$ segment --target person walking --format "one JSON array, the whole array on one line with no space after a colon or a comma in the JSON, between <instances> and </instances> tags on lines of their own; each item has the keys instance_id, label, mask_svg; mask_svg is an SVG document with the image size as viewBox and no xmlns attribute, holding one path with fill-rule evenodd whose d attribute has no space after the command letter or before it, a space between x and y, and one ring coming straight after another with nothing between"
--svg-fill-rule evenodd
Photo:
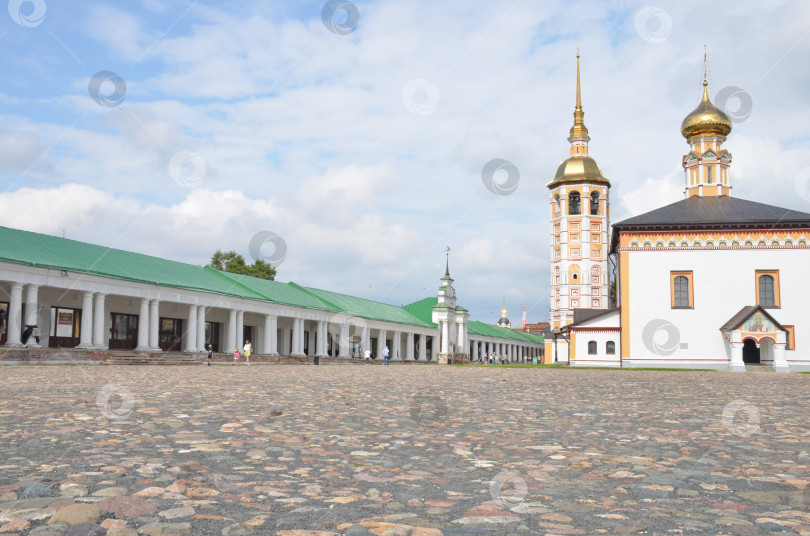
<instances>
[{"instance_id":1,"label":"person walking","mask_svg":"<svg viewBox=\"0 0 810 536\"><path fill-rule=\"evenodd\" d=\"M369 365L370 363L371 352L369 348L366 348L364 354L366 365Z\"/></svg>"},{"instance_id":2,"label":"person walking","mask_svg":"<svg viewBox=\"0 0 810 536\"><path fill-rule=\"evenodd\" d=\"M234 366L236 366L238 362L240 354L239 353L239 349L237 348L235 348L234 353Z\"/></svg>"},{"instance_id":3,"label":"person walking","mask_svg":"<svg viewBox=\"0 0 810 536\"><path fill-rule=\"evenodd\" d=\"M246 365L247 367L250 363L250 356L252 352L252 345L250 341L251 340L246 340L243 349L246 359Z\"/></svg>"},{"instance_id":4,"label":"person walking","mask_svg":"<svg viewBox=\"0 0 810 536\"><path fill-rule=\"evenodd\" d=\"M390 354L389 349L386 344L383 354L384 358L384 365L389 365L389 360Z\"/></svg>"},{"instance_id":5,"label":"person walking","mask_svg":"<svg viewBox=\"0 0 810 536\"><path fill-rule=\"evenodd\" d=\"M208 357L207 355L208 362L208 366L211 366L212 364L213 352L213 348L212 344L209 344L208 349Z\"/></svg>"}]
</instances>

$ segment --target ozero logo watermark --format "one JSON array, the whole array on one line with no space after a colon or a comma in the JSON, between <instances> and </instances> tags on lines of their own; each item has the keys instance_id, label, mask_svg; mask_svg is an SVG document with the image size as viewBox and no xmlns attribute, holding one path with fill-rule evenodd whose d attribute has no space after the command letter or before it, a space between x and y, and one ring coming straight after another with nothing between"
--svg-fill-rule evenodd
<instances>
[{"instance_id":1,"label":"ozero logo watermark","mask_svg":"<svg viewBox=\"0 0 810 536\"><path fill-rule=\"evenodd\" d=\"M646 348L651 352L660 356L668 356L673 354L678 349L680 341L680 333L677 327L669 321L661 319L654 319L645 325L642 331L642 340Z\"/></svg>"},{"instance_id":2,"label":"ozero logo watermark","mask_svg":"<svg viewBox=\"0 0 810 536\"><path fill-rule=\"evenodd\" d=\"M492 481L490 485L490 494L491 498L504 508L512 508L523 502L528 492L528 487L526 481L517 474L509 472L500 472Z\"/></svg>"},{"instance_id":3,"label":"ozero logo watermark","mask_svg":"<svg viewBox=\"0 0 810 536\"><path fill-rule=\"evenodd\" d=\"M270 231L260 231L251 238L249 245L249 252L254 262L260 260L271 265L271 266L276 267L283 263L286 257L287 251L287 245L283 238L279 235Z\"/></svg>"},{"instance_id":4,"label":"ozero logo watermark","mask_svg":"<svg viewBox=\"0 0 810 536\"><path fill-rule=\"evenodd\" d=\"M724 425L731 433L740 437L746 438L759 432L760 412L757 406L745 400L740 399L736 399L726 405L722 414L722 420ZM741 419L744 414L745 418Z\"/></svg>"},{"instance_id":5,"label":"ozero logo watermark","mask_svg":"<svg viewBox=\"0 0 810 536\"><path fill-rule=\"evenodd\" d=\"M183 150L174 154L169 162L168 168L169 174L175 183L186 188L196 188L203 184L206 177L208 168L205 160L198 154L187 150Z\"/></svg>"},{"instance_id":6,"label":"ozero logo watermark","mask_svg":"<svg viewBox=\"0 0 810 536\"><path fill-rule=\"evenodd\" d=\"M443 398L435 394L426 396L416 395L411 398L409 405L409 412L413 420L420 425L425 426L441 422L446 418L448 411L447 404Z\"/></svg>"},{"instance_id":7,"label":"ozero logo watermark","mask_svg":"<svg viewBox=\"0 0 810 536\"><path fill-rule=\"evenodd\" d=\"M482 181L487 190L496 195L503 196L508 196L515 192L520 182L520 174L518 168L510 162L504 159L496 158L488 162L483 168L481 174Z\"/></svg>"},{"instance_id":8,"label":"ozero logo watermark","mask_svg":"<svg viewBox=\"0 0 810 536\"><path fill-rule=\"evenodd\" d=\"M715 99L718 107L722 108L734 123L741 123L748 119L751 113L753 106L753 99L748 93L741 88L734 86L727 86L718 91Z\"/></svg>"},{"instance_id":9,"label":"ozero logo watermark","mask_svg":"<svg viewBox=\"0 0 810 536\"><path fill-rule=\"evenodd\" d=\"M404 105L407 110L415 115L426 116L430 115L437 109L440 98L440 93L436 85L429 81L421 78L416 78L407 82L404 86L401 93L401 98Z\"/></svg>"},{"instance_id":10,"label":"ozero logo watermark","mask_svg":"<svg viewBox=\"0 0 810 536\"><path fill-rule=\"evenodd\" d=\"M671 33L673 24L672 19L668 12L656 6L646 6L638 11L635 16L634 23L636 33L643 39L651 43L661 43L667 40Z\"/></svg>"},{"instance_id":11,"label":"ozero logo watermark","mask_svg":"<svg viewBox=\"0 0 810 536\"><path fill-rule=\"evenodd\" d=\"M127 87L126 83L122 77L111 71L103 70L98 72L90 78L88 85L88 92L92 99L98 104L102 106L111 108L119 106L124 100L127 92Z\"/></svg>"},{"instance_id":12,"label":"ozero logo watermark","mask_svg":"<svg viewBox=\"0 0 810 536\"><path fill-rule=\"evenodd\" d=\"M794 181L795 189L799 196L805 201L810 202L810 167L805 167L797 173Z\"/></svg>"},{"instance_id":13,"label":"ozero logo watermark","mask_svg":"<svg viewBox=\"0 0 810 536\"><path fill-rule=\"evenodd\" d=\"M47 9L45 0L9 0L8 7L8 11L11 18L15 23L23 27L30 28L39 26L44 20Z\"/></svg>"},{"instance_id":14,"label":"ozero logo watermark","mask_svg":"<svg viewBox=\"0 0 810 536\"><path fill-rule=\"evenodd\" d=\"M327 29L335 34L346 35L353 33L356 29L358 24L360 15L359 11L355 5L345 0L329 0L323 7L321 13L322 22Z\"/></svg>"},{"instance_id":15,"label":"ozero logo watermark","mask_svg":"<svg viewBox=\"0 0 810 536\"><path fill-rule=\"evenodd\" d=\"M127 419L134 409L135 400L133 395L126 389L122 386L117 384L105 384L99 391L96 398L96 404L102 415L106 418L112 420L123 420Z\"/></svg>"}]
</instances>

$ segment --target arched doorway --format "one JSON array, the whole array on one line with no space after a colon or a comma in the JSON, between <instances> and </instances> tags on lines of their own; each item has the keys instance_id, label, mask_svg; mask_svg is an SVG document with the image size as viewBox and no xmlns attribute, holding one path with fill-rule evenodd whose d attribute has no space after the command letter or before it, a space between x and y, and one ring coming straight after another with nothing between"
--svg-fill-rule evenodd
<instances>
[{"instance_id":1,"label":"arched doorway","mask_svg":"<svg viewBox=\"0 0 810 536\"><path fill-rule=\"evenodd\" d=\"M744 340L743 353L743 362L747 364L760 364L760 350L757 346L754 340L750 339Z\"/></svg>"}]
</instances>

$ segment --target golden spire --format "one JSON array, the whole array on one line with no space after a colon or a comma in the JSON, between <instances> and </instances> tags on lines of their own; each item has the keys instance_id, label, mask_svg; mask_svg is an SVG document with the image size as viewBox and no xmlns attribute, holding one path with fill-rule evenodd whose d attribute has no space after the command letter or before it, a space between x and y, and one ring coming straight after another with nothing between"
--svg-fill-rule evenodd
<instances>
[{"instance_id":1,"label":"golden spire","mask_svg":"<svg viewBox=\"0 0 810 536\"><path fill-rule=\"evenodd\" d=\"M568 141L571 142L576 139L584 139L585 142L589 141L588 130L584 123L584 112L582 108L581 95L580 70L580 56L579 47L577 44L577 73L576 96L576 104L574 114L574 124L570 130Z\"/></svg>"}]
</instances>

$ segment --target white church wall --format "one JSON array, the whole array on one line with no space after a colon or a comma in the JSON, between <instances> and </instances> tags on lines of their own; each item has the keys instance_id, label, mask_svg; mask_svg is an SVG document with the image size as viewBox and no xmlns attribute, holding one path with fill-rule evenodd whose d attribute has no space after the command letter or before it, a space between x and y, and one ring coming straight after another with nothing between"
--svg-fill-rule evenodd
<instances>
[{"instance_id":1,"label":"white church wall","mask_svg":"<svg viewBox=\"0 0 810 536\"><path fill-rule=\"evenodd\" d=\"M727 369L730 353L719 328L743 307L756 304L756 270L778 270L781 307L768 310L781 325L795 325L796 350L786 352L786 358L792 370L810 369L810 287L807 283L807 268L810 264L810 249L717 249L708 250L630 250L628 267L630 281L628 310L629 326L621 326L629 333L629 346L626 350L625 366L660 366ZM670 271L693 271L694 309L672 309L671 304Z\"/></svg>"}]
</instances>

